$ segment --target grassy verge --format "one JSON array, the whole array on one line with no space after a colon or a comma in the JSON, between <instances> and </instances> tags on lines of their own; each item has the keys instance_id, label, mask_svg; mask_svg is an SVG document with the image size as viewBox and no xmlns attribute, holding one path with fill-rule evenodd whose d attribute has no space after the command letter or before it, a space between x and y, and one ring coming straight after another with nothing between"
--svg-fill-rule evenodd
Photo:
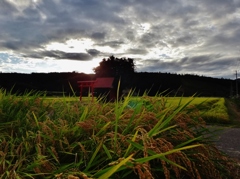
<instances>
[{"instance_id":1,"label":"grassy verge","mask_svg":"<svg viewBox=\"0 0 240 179\"><path fill-rule=\"evenodd\" d=\"M135 104L131 97L131 92L122 102L108 103L102 103L87 101L83 104L76 100L60 99L63 101L42 99L36 94L29 94L19 97L0 91L0 178L55 178L59 179L70 178L138 178L239 178L238 167L235 162L217 150L211 141L210 134L196 107L191 106L194 98L179 102L178 105L169 105L163 97L148 97L138 98Z\"/></svg>"},{"instance_id":2,"label":"grassy verge","mask_svg":"<svg viewBox=\"0 0 240 179\"><path fill-rule=\"evenodd\" d=\"M199 116L203 118L203 120L209 124L211 124L226 125L226 124L230 125L234 124L234 120L236 116L236 109L234 112L232 109L234 105L233 102L231 106L229 104L229 100L224 98L215 98L197 97L192 99L191 103L186 107L189 108L193 108L198 110L199 114ZM158 99L160 104L170 108L172 107L176 107L184 104L192 98L190 97L162 97ZM142 100L137 98L136 101L140 100Z\"/></svg>"},{"instance_id":3,"label":"grassy verge","mask_svg":"<svg viewBox=\"0 0 240 179\"><path fill-rule=\"evenodd\" d=\"M225 99L225 106L227 107L230 120L231 120L231 125L235 126L236 127L240 127L240 100L238 99Z\"/></svg>"}]
</instances>

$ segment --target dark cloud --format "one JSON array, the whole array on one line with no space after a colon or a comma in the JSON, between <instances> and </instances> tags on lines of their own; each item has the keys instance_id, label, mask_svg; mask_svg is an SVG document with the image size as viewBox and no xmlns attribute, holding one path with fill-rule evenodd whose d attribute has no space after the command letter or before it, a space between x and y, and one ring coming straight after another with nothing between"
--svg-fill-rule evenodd
<instances>
[{"instance_id":1,"label":"dark cloud","mask_svg":"<svg viewBox=\"0 0 240 179\"><path fill-rule=\"evenodd\" d=\"M158 59L153 59L155 60L149 59L145 62L141 62L145 65L139 66L142 71L151 72L167 72L171 71L172 72L177 73L179 72L181 67L178 63L171 61L161 61Z\"/></svg>"},{"instance_id":2,"label":"dark cloud","mask_svg":"<svg viewBox=\"0 0 240 179\"><path fill-rule=\"evenodd\" d=\"M72 0L63 0L49 1L45 0L29 1L18 1L0 0L0 52L21 56L25 58L39 59L50 58L58 60L63 59L86 61L93 59L101 59L110 55L121 56L135 55L139 71L162 71L188 73L195 72L215 76L219 76L224 73L230 72L233 65L240 53L240 47L239 43L240 35L240 1L232 0L202 0L197 2L193 1L165 0L135 0L113 1L85 0L86 1ZM78 40L87 39L91 39L92 46L73 47L75 45L68 45L67 41L73 39ZM66 52L62 49L48 50L47 46L53 43L60 43L67 46L71 46L72 53ZM113 49L109 52L105 49ZM224 72L221 67L225 69Z\"/></svg>"},{"instance_id":3,"label":"dark cloud","mask_svg":"<svg viewBox=\"0 0 240 179\"><path fill-rule=\"evenodd\" d=\"M88 54L90 54L92 56L96 56L100 54L100 51L99 51L95 49L89 49L87 50Z\"/></svg>"},{"instance_id":4,"label":"dark cloud","mask_svg":"<svg viewBox=\"0 0 240 179\"><path fill-rule=\"evenodd\" d=\"M61 51L42 51L44 52L39 52L36 54L32 54L24 55L24 57L37 58L45 58L49 57L47 58L63 59L76 60L83 61L87 61L92 59L92 56L90 54L86 53L69 53Z\"/></svg>"},{"instance_id":5,"label":"dark cloud","mask_svg":"<svg viewBox=\"0 0 240 179\"><path fill-rule=\"evenodd\" d=\"M156 42L160 41L159 40L159 39L156 34L150 33L149 33L142 35L142 36L140 40L140 43L146 45L144 46L152 47L156 45Z\"/></svg>"},{"instance_id":6,"label":"dark cloud","mask_svg":"<svg viewBox=\"0 0 240 179\"><path fill-rule=\"evenodd\" d=\"M185 35L185 36L178 37L176 40L176 44L178 44L178 46L182 46L185 45L186 46L191 45L196 43L196 41L193 36L189 35Z\"/></svg>"},{"instance_id":7,"label":"dark cloud","mask_svg":"<svg viewBox=\"0 0 240 179\"><path fill-rule=\"evenodd\" d=\"M148 53L149 52L145 49L138 48L136 49L130 48L132 49L128 49L126 52L126 53L133 54L139 54L143 55Z\"/></svg>"},{"instance_id":8,"label":"dark cloud","mask_svg":"<svg viewBox=\"0 0 240 179\"><path fill-rule=\"evenodd\" d=\"M5 13L11 16L13 12L16 12L17 10L13 5L6 0L1 0L0 3L0 9L1 13Z\"/></svg>"},{"instance_id":9,"label":"dark cloud","mask_svg":"<svg viewBox=\"0 0 240 179\"><path fill-rule=\"evenodd\" d=\"M107 33L101 32L95 32L93 33L92 33L90 37L97 40L103 40L105 38L106 34Z\"/></svg>"},{"instance_id":10,"label":"dark cloud","mask_svg":"<svg viewBox=\"0 0 240 179\"><path fill-rule=\"evenodd\" d=\"M225 58L218 54L214 54L216 55L206 55L189 57L185 57L179 60L173 60L175 61L169 60L165 61L156 59L153 60L149 59L146 62L142 61L142 65L138 65L138 70L139 68L143 71L150 72L170 72L175 73L182 74L186 73L186 71L190 74L204 75L209 74L206 76L212 76L222 78L220 77L232 78L233 76L234 68L229 67L237 64L236 63L234 57Z\"/></svg>"},{"instance_id":11,"label":"dark cloud","mask_svg":"<svg viewBox=\"0 0 240 179\"><path fill-rule=\"evenodd\" d=\"M89 54L85 53L61 53L60 59L67 59L74 60L78 60L82 61L91 60L92 58Z\"/></svg>"},{"instance_id":12,"label":"dark cloud","mask_svg":"<svg viewBox=\"0 0 240 179\"><path fill-rule=\"evenodd\" d=\"M107 41L96 45L103 46L109 46L114 48L118 48L125 43L123 41L119 41L115 40L113 41Z\"/></svg>"}]
</instances>

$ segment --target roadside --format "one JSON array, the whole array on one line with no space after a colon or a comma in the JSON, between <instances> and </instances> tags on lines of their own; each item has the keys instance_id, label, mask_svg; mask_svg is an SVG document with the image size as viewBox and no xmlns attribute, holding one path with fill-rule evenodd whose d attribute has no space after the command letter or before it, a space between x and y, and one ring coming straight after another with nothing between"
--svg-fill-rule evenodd
<instances>
[{"instance_id":1,"label":"roadside","mask_svg":"<svg viewBox=\"0 0 240 179\"><path fill-rule=\"evenodd\" d=\"M236 128L224 127L220 133L219 131L219 135L216 139L216 147L221 151L225 153L231 157L240 160L240 128Z\"/></svg>"},{"instance_id":2,"label":"roadside","mask_svg":"<svg viewBox=\"0 0 240 179\"><path fill-rule=\"evenodd\" d=\"M208 126L212 131L220 129L216 134L215 143L217 148L221 151L225 153L230 157L236 159L240 162L240 109L240 100L238 99L227 99L225 102L226 107L227 105L229 115L232 123L224 126L213 125Z\"/></svg>"}]
</instances>

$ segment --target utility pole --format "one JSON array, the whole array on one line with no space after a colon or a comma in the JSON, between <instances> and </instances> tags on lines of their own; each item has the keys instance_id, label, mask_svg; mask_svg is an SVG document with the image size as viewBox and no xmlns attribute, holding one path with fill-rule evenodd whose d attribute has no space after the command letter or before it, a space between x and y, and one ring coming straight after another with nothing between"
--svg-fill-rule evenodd
<instances>
[{"instance_id":1,"label":"utility pole","mask_svg":"<svg viewBox=\"0 0 240 179\"><path fill-rule=\"evenodd\" d=\"M236 72L236 96L238 99L238 78L237 69Z\"/></svg>"}]
</instances>

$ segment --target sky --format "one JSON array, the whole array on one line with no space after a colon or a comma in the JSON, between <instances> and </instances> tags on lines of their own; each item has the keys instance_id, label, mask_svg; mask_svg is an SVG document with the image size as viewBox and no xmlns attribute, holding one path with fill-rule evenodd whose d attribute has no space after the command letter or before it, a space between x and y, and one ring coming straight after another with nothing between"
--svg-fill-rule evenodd
<instances>
[{"instance_id":1,"label":"sky","mask_svg":"<svg viewBox=\"0 0 240 179\"><path fill-rule=\"evenodd\" d=\"M73 72L94 73L92 69L97 66L102 59L113 55L118 58L134 58L136 72L154 72L184 74L190 74L218 78L234 79L236 72L240 74L240 0L0 0L0 72L34 73L63 72Z\"/></svg>"}]
</instances>

